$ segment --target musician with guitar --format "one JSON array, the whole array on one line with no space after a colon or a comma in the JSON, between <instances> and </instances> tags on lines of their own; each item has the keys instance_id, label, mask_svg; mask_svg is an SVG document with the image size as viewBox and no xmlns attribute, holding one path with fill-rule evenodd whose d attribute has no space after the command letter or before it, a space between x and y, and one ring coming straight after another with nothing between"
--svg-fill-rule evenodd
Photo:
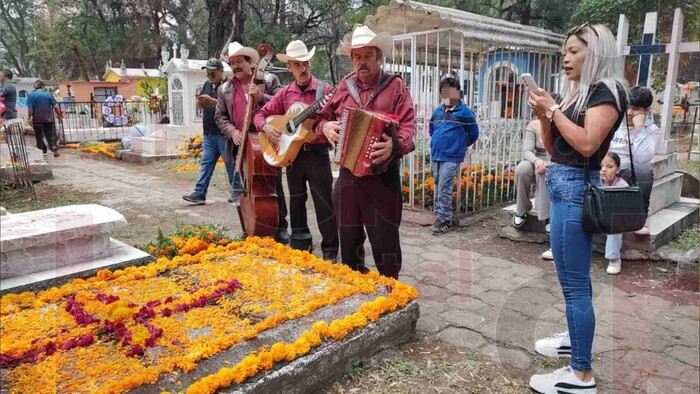
<instances>
[{"instance_id":1,"label":"musician with guitar","mask_svg":"<svg viewBox=\"0 0 700 394\"><path fill-rule=\"evenodd\" d=\"M228 48L228 61L234 76L222 85L217 94L217 103L215 115L216 126L228 137L224 159L225 163L235 163L239 148L243 138L242 130L246 115L247 104L249 99L255 100L255 107L259 108L270 100L281 88L280 80L273 74L264 73L262 81L254 81L254 67L260 59L260 55L255 49L243 46L237 42L231 42ZM279 217L278 230L275 238L279 243L289 243L289 235L287 231L288 224L286 219L287 211L285 199L281 181L281 174L276 179L277 202L279 209Z\"/></svg>"},{"instance_id":2,"label":"musician with guitar","mask_svg":"<svg viewBox=\"0 0 700 394\"><path fill-rule=\"evenodd\" d=\"M306 203L308 182L314 204L318 226L323 238L321 244L324 260L335 261L338 254L339 242L337 221L333 210L332 191L333 181L329 156L330 143L323 135L316 136L310 126L308 132L309 137L299 141L300 145L292 164L287 167L287 180L290 196L290 215L292 235L310 233L307 223ZM332 86L317 79L311 73L310 61L315 52L315 47L310 51L302 41L298 40L289 43L284 54L278 54L277 58L284 63L294 78L293 82L281 90L255 114L254 124L258 130L265 133L274 155L284 150L280 145L282 137L296 133L296 127L291 131L288 121L276 127L273 120L288 113L298 115L316 102L316 108L320 107L326 94L331 91ZM314 114L313 108L308 112L308 118L312 118ZM300 120L298 127L308 127ZM273 162L274 166L284 164Z\"/></svg>"},{"instance_id":3,"label":"musician with guitar","mask_svg":"<svg viewBox=\"0 0 700 394\"><path fill-rule=\"evenodd\" d=\"M383 72L380 67L384 54L390 54L393 48L393 40L389 33L376 34L366 26L359 26L353 32L350 45L344 45L343 52L352 58L355 76L344 80L328 103L319 114L315 129L317 135L324 135L333 143L338 143L342 117L344 110L355 108L387 114L399 124L393 137L383 134L380 141L374 142L368 155L373 165L383 168L381 173L357 176L346 167L341 167L339 179L333 191L334 206L339 225L342 262L356 270L366 272L364 253L365 229L369 238L375 263L380 273L385 276L398 278L402 260L399 232L402 210L402 200L399 172L400 158L414 150L414 109L409 90L401 78Z\"/></svg>"}]
</instances>

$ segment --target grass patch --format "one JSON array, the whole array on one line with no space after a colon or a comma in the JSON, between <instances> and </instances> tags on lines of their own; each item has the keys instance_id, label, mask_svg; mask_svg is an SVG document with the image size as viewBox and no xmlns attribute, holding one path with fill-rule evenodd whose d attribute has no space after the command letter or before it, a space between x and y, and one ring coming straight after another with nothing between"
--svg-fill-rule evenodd
<instances>
[{"instance_id":1,"label":"grass patch","mask_svg":"<svg viewBox=\"0 0 700 394\"><path fill-rule=\"evenodd\" d=\"M322 392L326 394L403 394L410 393L421 394L444 393L486 393L511 394L528 392L526 377L508 367L493 362L481 353L431 340L426 337L419 341L403 345L387 353L381 353L360 363L353 364L348 370L346 376Z\"/></svg>"},{"instance_id":2,"label":"grass patch","mask_svg":"<svg viewBox=\"0 0 700 394\"><path fill-rule=\"evenodd\" d=\"M558 369L565 366L569 363L569 359L564 358L558 359L537 355L533 359L536 365L544 369L549 370Z\"/></svg>"},{"instance_id":3,"label":"grass patch","mask_svg":"<svg viewBox=\"0 0 700 394\"><path fill-rule=\"evenodd\" d=\"M351 365L348 369L347 373L349 377L353 380L361 379L365 374L365 370L362 361L358 362L356 362Z\"/></svg>"},{"instance_id":4,"label":"grass patch","mask_svg":"<svg viewBox=\"0 0 700 394\"><path fill-rule=\"evenodd\" d=\"M0 199L4 207L11 213L19 213L71 205L90 203L98 203L102 194L83 191L64 186L50 185L42 182L34 185L37 199L32 199L30 195L13 190L6 187L2 187L2 195Z\"/></svg>"},{"instance_id":5,"label":"grass patch","mask_svg":"<svg viewBox=\"0 0 700 394\"><path fill-rule=\"evenodd\" d=\"M193 224L186 215L178 213L173 210L155 211L144 211L142 207L132 204L117 208L117 210L124 215L128 223L127 227L111 232L110 236L123 242L133 246L144 245L155 239L159 228L166 234L173 233L186 224Z\"/></svg>"},{"instance_id":6,"label":"grass patch","mask_svg":"<svg viewBox=\"0 0 700 394\"><path fill-rule=\"evenodd\" d=\"M403 380L407 377L415 377L423 375L423 370L414 362L410 360L402 358L395 358L393 359L383 360L380 369L390 380Z\"/></svg>"},{"instance_id":7,"label":"grass patch","mask_svg":"<svg viewBox=\"0 0 700 394\"><path fill-rule=\"evenodd\" d=\"M700 225L696 225L686 230L678 237L669 244L669 246L675 249L686 251L696 248L700 245Z\"/></svg>"}]
</instances>

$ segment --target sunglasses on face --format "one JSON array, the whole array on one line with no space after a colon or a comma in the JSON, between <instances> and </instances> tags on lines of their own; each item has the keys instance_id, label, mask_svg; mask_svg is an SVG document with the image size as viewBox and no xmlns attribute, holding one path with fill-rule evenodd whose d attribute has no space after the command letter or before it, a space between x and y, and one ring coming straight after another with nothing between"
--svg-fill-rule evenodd
<instances>
[{"instance_id":1,"label":"sunglasses on face","mask_svg":"<svg viewBox=\"0 0 700 394\"><path fill-rule=\"evenodd\" d=\"M218 75L214 72L208 72L206 73L207 77L207 78L212 79L216 77Z\"/></svg>"},{"instance_id":2,"label":"sunglasses on face","mask_svg":"<svg viewBox=\"0 0 700 394\"><path fill-rule=\"evenodd\" d=\"M588 47L588 42L583 36L584 31L586 28L595 34L596 37L599 37L598 32L593 27L590 23L586 22L578 26L571 28L567 33L566 37L567 39L572 36L576 36L580 40Z\"/></svg>"}]
</instances>

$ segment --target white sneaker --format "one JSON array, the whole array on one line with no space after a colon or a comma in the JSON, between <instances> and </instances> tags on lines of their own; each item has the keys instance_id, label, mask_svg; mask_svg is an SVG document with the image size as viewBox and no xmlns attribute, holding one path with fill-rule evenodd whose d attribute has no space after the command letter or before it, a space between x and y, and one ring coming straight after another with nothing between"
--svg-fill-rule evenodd
<instances>
[{"instance_id":1,"label":"white sneaker","mask_svg":"<svg viewBox=\"0 0 700 394\"><path fill-rule=\"evenodd\" d=\"M609 260L609 263L606 272L611 275L616 275L620 273L621 271L621 263L622 265L621 259L615 259L613 260Z\"/></svg>"},{"instance_id":2,"label":"white sneaker","mask_svg":"<svg viewBox=\"0 0 700 394\"><path fill-rule=\"evenodd\" d=\"M547 394L597 394L595 379L593 378L587 382L580 380L571 367L567 366L548 374L536 375L530 377L529 386L538 393Z\"/></svg>"},{"instance_id":3,"label":"white sneaker","mask_svg":"<svg viewBox=\"0 0 700 394\"><path fill-rule=\"evenodd\" d=\"M650 233L649 229L646 226L642 228L641 229L634 232L637 235L649 235Z\"/></svg>"},{"instance_id":4,"label":"white sneaker","mask_svg":"<svg viewBox=\"0 0 700 394\"><path fill-rule=\"evenodd\" d=\"M649 235L650 233L649 229L650 225L650 220L648 216L645 223L645 226L639 230L635 231L634 233L638 235Z\"/></svg>"},{"instance_id":5,"label":"white sneaker","mask_svg":"<svg viewBox=\"0 0 700 394\"><path fill-rule=\"evenodd\" d=\"M549 260L554 260L553 254L551 248L550 248L541 255L542 259Z\"/></svg>"},{"instance_id":6,"label":"white sneaker","mask_svg":"<svg viewBox=\"0 0 700 394\"><path fill-rule=\"evenodd\" d=\"M535 347L536 352L545 356L555 358L571 358L571 346L569 332L565 331L566 332L554 334L552 337L536 340Z\"/></svg>"}]
</instances>

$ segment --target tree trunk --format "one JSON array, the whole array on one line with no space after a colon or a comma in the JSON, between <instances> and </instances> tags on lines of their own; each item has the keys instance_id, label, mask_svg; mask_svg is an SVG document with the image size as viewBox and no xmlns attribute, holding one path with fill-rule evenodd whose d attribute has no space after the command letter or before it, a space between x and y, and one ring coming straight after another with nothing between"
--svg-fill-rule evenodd
<instances>
[{"instance_id":1,"label":"tree trunk","mask_svg":"<svg viewBox=\"0 0 700 394\"><path fill-rule=\"evenodd\" d=\"M280 0L279 11L279 25L283 27L286 27L286 0Z\"/></svg>"},{"instance_id":2,"label":"tree trunk","mask_svg":"<svg viewBox=\"0 0 700 394\"><path fill-rule=\"evenodd\" d=\"M77 60L77 63L86 81L90 81L89 73L85 67L82 57L77 46L72 46L72 50Z\"/></svg>"},{"instance_id":3,"label":"tree trunk","mask_svg":"<svg viewBox=\"0 0 700 394\"><path fill-rule=\"evenodd\" d=\"M532 1L529 0L522 2L520 8L520 19L519 23L523 25L529 25L531 24L532 14L532 9L531 2Z\"/></svg>"},{"instance_id":4,"label":"tree trunk","mask_svg":"<svg viewBox=\"0 0 700 394\"><path fill-rule=\"evenodd\" d=\"M242 0L223 0L219 1L211 0L206 0L206 5L209 12L209 21L208 48L207 52L208 56L219 57L222 52L226 52L227 47L230 42L237 41L242 43L243 39L244 25L244 21L245 15L242 9Z\"/></svg>"},{"instance_id":5,"label":"tree trunk","mask_svg":"<svg viewBox=\"0 0 700 394\"><path fill-rule=\"evenodd\" d=\"M161 21L161 18L159 14L159 10L152 10L150 15L151 23L152 34L157 37L161 37L161 29L160 25ZM150 59L156 67L160 64L161 57L160 53L162 49L162 40L158 40L155 54L151 55Z\"/></svg>"}]
</instances>

